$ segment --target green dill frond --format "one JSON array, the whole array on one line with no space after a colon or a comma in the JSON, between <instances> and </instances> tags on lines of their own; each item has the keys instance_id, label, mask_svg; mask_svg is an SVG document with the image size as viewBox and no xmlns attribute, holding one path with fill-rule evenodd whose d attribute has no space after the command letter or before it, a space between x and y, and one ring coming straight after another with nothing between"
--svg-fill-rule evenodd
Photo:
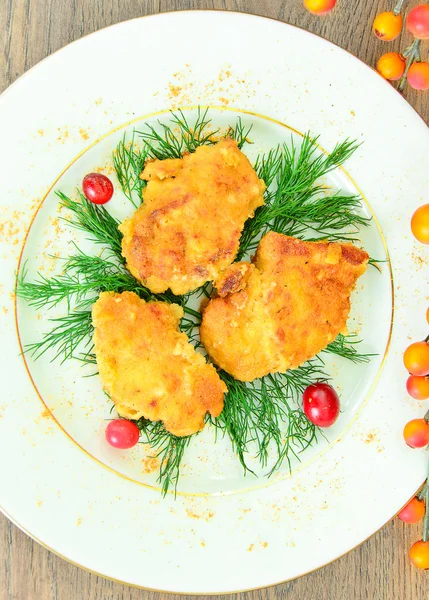
<instances>
[{"instance_id":1,"label":"green dill frond","mask_svg":"<svg viewBox=\"0 0 429 600\"><path fill-rule=\"evenodd\" d=\"M185 313L181 320L180 325L180 330L188 336L189 340L194 346L196 348L201 347L202 345L199 338L199 329L202 320L202 316L200 312L193 309L187 306L188 299L194 294L189 294L183 297L180 303Z\"/></svg>"},{"instance_id":2,"label":"green dill frond","mask_svg":"<svg viewBox=\"0 0 429 600\"><path fill-rule=\"evenodd\" d=\"M125 291L132 291L145 300L153 299L153 294L136 280L124 267L111 259L103 256L87 255L75 246L77 253L64 261L62 274L48 278L39 272L35 281L31 282L27 281L27 272L24 268L18 276L17 291L18 297L23 298L31 306L37 309L54 307L63 301L67 301L67 311L71 311L73 305L78 305L82 308L91 306L102 291L121 293ZM169 301L170 297L166 293L156 296L157 299Z\"/></svg>"},{"instance_id":3,"label":"green dill frond","mask_svg":"<svg viewBox=\"0 0 429 600\"><path fill-rule=\"evenodd\" d=\"M182 153L185 152L193 153L200 145L209 145L214 144L216 140L214 139L219 130L212 131L210 130L211 120L207 118L208 109L203 110L199 107L197 111L197 116L194 124L191 127L181 109L176 113L172 113L172 125L178 130L177 137L180 142L181 142L184 149Z\"/></svg>"},{"instance_id":4,"label":"green dill frond","mask_svg":"<svg viewBox=\"0 0 429 600\"><path fill-rule=\"evenodd\" d=\"M146 123L147 130L136 132L139 134L144 146L144 149L149 159L157 159L162 160L174 158L182 158L183 146L176 136L168 126L160 124L163 129L163 134L158 133L154 127Z\"/></svg>"},{"instance_id":5,"label":"green dill frond","mask_svg":"<svg viewBox=\"0 0 429 600\"><path fill-rule=\"evenodd\" d=\"M88 292L94 293L92 285L88 285L82 281L79 275L66 273L62 275L47 278L42 274L38 272L38 278L32 282L26 281L26 273L22 272L19 276L16 290L17 296L23 299L31 306L37 309L47 308L51 308L63 301L67 301L67 310L70 311L71 305L71 301L75 298L79 302L90 305L94 300L94 295L88 300L84 300Z\"/></svg>"},{"instance_id":6,"label":"green dill frond","mask_svg":"<svg viewBox=\"0 0 429 600\"><path fill-rule=\"evenodd\" d=\"M259 157L256 163L256 169L259 177L264 179L268 187L265 197L265 205L257 209L253 218L246 221L241 238L238 259L256 248L259 237L269 230L296 237L304 237L308 239L353 240L360 226L367 226L370 220L359 213L361 199L357 196L346 196L340 193L327 196L325 187L317 182L332 170L346 161L357 147L356 143L347 140L335 147L331 155L320 154L317 144L317 138L306 135L303 139L301 148L297 149L292 139L290 147L284 144L271 151L264 157ZM312 231L316 236L311 236Z\"/></svg>"},{"instance_id":7,"label":"green dill frond","mask_svg":"<svg viewBox=\"0 0 429 600\"><path fill-rule=\"evenodd\" d=\"M142 417L136 422L142 434L142 442L150 445L156 452L154 456L160 460L160 467L158 479L162 486L162 493L164 497L171 488L176 494L180 473L180 465L185 451L193 436L178 437L168 432L161 422L152 422Z\"/></svg>"},{"instance_id":8,"label":"green dill frond","mask_svg":"<svg viewBox=\"0 0 429 600\"><path fill-rule=\"evenodd\" d=\"M312 194L299 195L289 200L287 207L281 204L272 206L270 211L273 219L272 227L274 231L295 237L301 237L305 235L307 239L329 239L335 241L344 240L349 242L353 238L351 233L347 232L347 228L352 228L355 236L359 226L366 226L370 223L368 219L357 212L360 208L361 200L359 196L345 196L339 193L331 196L323 196L315 198L316 194L320 191L315 187ZM317 234L315 238L309 236L307 232L312 231Z\"/></svg>"},{"instance_id":9,"label":"green dill frond","mask_svg":"<svg viewBox=\"0 0 429 600\"><path fill-rule=\"evenodd\" d=\"M81 251L76 247L77 253L66 260L64 266L65 276L69 276L70 271L81 285L80 292L82 297L92 290L95 291L97 296L102 292L110 292L121 293L127 291L136 293L141 298L147 301L156 299L157 300L171 302L171 298L169 294L161 294L155 295L137 280L114 258L109 258L102 253L100 256L88 255Z\"/></svg>"},{"instance_id":10,"label":"green dill frond","mask_svg":"<svg viewBox=\"0 0 429 600\"><path fill-rule=\"evenodd\" d=\"M87 365L91 365L92 366L97 367L96 356L94 352L92 347L90 350L73 357L74 358ZM98 370L90 375L88 375L85 377L93 376L98 374ZM108 395L106 391L104 390L103 390L106 395Z\"/></svg>"},{"instance_id":11,"label":"green dill frond","mask_svg":"<svg viewBox=\"0 0 429 600\"><path fill-rule=\"evenodd\" d=\"M254 168L258 175L258 177L264 181L268 189L274 182L282 166L284 158L283 153L283 146L279 144L276 148L269 150L268 154L260 155L257 157Z\"/></svg>"},{"instance_id":12,"label":"green dill frond","mask_svg":"<svg viewBox=\"0 0 429 600\"><path fill-rule=\"evenodd\" d=\"M211 130L211 119L207 118L208 109L203 110L198 108L197 115L193 124L189 123L183 111L172 112L170 124L166 124L158 121L161 132L151 125L146 124L145 129L137 132L143 144L141 155L147 158L164 160L170 158L181 158L185 152L193 153L199 146L215 144L219 138L219 129ZM236 125L228 129L225 135L236 140L240 149L247 143L250 143L248 136L253 126L246 127L239 116ZM121 175L125 170L121 168Z\"/></svg>"},{"instance_id":13,"label":"green dill frond","mask_svg":"<svg viewBox=\"0 0 429 600\"><path fill-rule=\"evenodd\" d=\"M199 325L192 319L185 316L181 319L180 328L181 332L186 334L193 344L198 338L198 329Z\"/></svg>"},{"instance_id":14,"label":"green dill frond","mask_svg":"<svg viewBox=\"0 0 429 600\"><path fill-rule=\"evenodd\" d=\"M382 264L386 264L388 262L387 260L383 260L377 259L370 257L368 263L371 266L381 273L382 271Z\"/></svg>"},{"instance_id":15,"label":"green dill frond","mask_svg":"<svg viewBox=\"0 0 429 600\"><path fill-rule=\"evenodd\" d=\"M187 305L185 300L182 304L185 314L186 314L193 317L196 325L200 325L201 324L202 316L200 312L193 309L188 306Z\"/></svg>"},{"instance_id":16,"label":"green dill frond","mask_svg":"<svg viewBox=\"0 0 429 600\"><path fill-rule=\"evenodd\" d=\"M328 345L324 352L325 352L337 355L342 358L350 360L355 363L368 363L375 354L371 354L369 353L363 354L358 351L358 346L361 342L361 341L356 334L351 334L347 335L339 334L335 340Z\"/></svg>"},{"instance_id":17,"label":"green dill frond","mask_svg":"<svg viewBox=\"0 0 429 600\"><path fill-rule=\"evenodd\" d=\"M270 448L274 447L277 455L275 465L269 470L268 477L286 460L290 469L292 456L299 460L299 454L316 440L316 428L303 414L297 403L298 399L306 387L315 381L327 381L328 377L323 371L323 361L315 359L293 371L289 371L284 374L272 374L249 383L235 380L232 376L221 370L219 374L228 387L223 411L217 419L211 421L220 431L229 436L233 447L245 471L253 472L248 465L247 456L255 451L262 468L267 466Z\"/></svg>"},{"instance_id":18,"label":"green dill frond","mask_svg":"<svg viewBox=\"0 0 429 600\"><path fill-rule=\"evenodd\" d=\"M246 143L252 143L249 138L249 135L252 129L252 125L246 128L243 123L241 117L238 117L236 125L233 127L229 127L226 135L236 141L239 149L241 150Z\"/></svg>"},{"instance_id":19,"label":"green dill frond","mask_svg":"<svg viewBox=\"0 0 429 600\"><path fill-rule=\"evenodd\" d=\"M172 113L171 120L171 125L167 125L159 121L158 122L161 129L161 133L156 130L152 125L146 124L145 129L137 132L141 139L143 146L148 158L162 160L172 158L181 158L185 152L194 152L199 146L214 144L216 141L215 137L219 130L212 131L209 127L212 120L207 118L208 109L202 110L198 108L196 119L193 125L190 124L181 109L176 113Z\"/></svg>"},{"instance_id":20,"label":"green dill frond","mask_svg":"<svg viewBox=\"0 0 429 600\"><path fill-rule=\"evenodd\" d=\"M113 154L113 163L118 181L124 194L134 207L137 208L141 205L142 199L142 191L146 184L140 177L145 163L148 156L146 147L139 149L135 141L135 131L133 130L130 140L127 140L127 135L125 134L117 146Z\"/></svg>"},{"instance_id":21,"label":"green dill frond","mask_svg":"<svg viewBox=\"0 0 429 600\"><path fill-rule=\"evenodd\" d=\"M49 320L54 324L53 329L43 335L40 341L27 345L25 349L34 359L38 359L49 350L55 350L55 354L52 361L59 359L63 363L68 359L75 357L75 353L78 347L82 344L86 354L91 352L93 347L92 340L93 328L92 324L91 311L83 310L75 310L66 316Z\"/></svg>"},{"instance_id":22,"label":"green dill frond","mask_svg":"<svg viewBox=\"0 0 429 600\"><path fill-rule=\"evenodd\" d=\"M297 400L299 399L307 387L316 381L321 382L326 382L330 379L324 370L325 366L322 359L317 356L297 368L278 375L273 375L272 377L278 378L285 383L286 389L289 395Z\"/></svg>"},{"instance_id":23,"label":"green dill frond","mask_svg":"<svg viewBox=\"0 0 429 600\"><path fill-rule=\"evenodd\" d=\"M120 262L124 263L121 250L122 234L118 228L120 222L111 215L103 206L94 204L88 201L83 194L79 191L79 201L74 200L57 190L56 194L60 199L60 206L65 208L71 212L71 217L61 217L68 225L89 235L88 239L97 244L103 244L111 249Z\"/></svg>"}]
</instances>

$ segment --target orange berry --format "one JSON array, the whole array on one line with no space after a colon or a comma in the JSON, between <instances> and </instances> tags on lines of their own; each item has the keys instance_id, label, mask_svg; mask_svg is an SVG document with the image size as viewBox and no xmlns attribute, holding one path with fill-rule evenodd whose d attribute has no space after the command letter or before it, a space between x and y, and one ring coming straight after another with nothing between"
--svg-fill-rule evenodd
<instances>
[{"instance_id":1,"label":"orange berry","mask_svg":"<svg viewBox=\"0 0 429 600\"><path fill-rule=\"evenodd\" d=\"M425 503L423 500L419 500L417 497L413 497L407 504L397 515L399 519L405 523L410 524L414 524L422 520L425 514Z\"/></svg>"},{"instance_id":2,"label":"orange berry","mask_svg":"<svg viewBox=\"0 0 429 600\"><path fill-rule=\"evenodd\" d=\"M413 215L411 221L411 229L413 234L417 240L424 244L429 244L429 204L425 204L417 209Z\"/></svg>"},{"instance_id":3,"label":"orange berry","mask_svg":"<svg viewBox=\"0 0 429 600\"><path fill-rule=\"evenodd\" d=\"M411 344L405 351L403 359L405 367L411 375L424 376L429 374L429 345L426 341L422 341Z\"/></svg>"},{"instance_id":4,"label":"orange berry","mask_svg":"<svg viewBox=\"0 0 429 600\"><path fill-rule=\"evenodd\" d=\"M426 319L429 325L429 309L428 307L426 314Z\"/></svg>"},{"instance_id":5,"label":"orange berry","mask_svg":"<svg viewBox=\"0 0 429 600\"><path fill-rule=\"evenodd\" d=\"M336 3L336 0L304 0L304 5L307 10L313 14L318 15L323 15L329 13L334 7Z\"/></svg>"},{"instance_id":6,"label":"orange berry","mask_svg":"<svg viewBox=\"0 0 429 600\"><path fill-rule=\"evenodd\" d=\"M381 56L377 63L377 71L386 79L394 81L399 80L403 75L405 71L406 63L405 58L400 54L396 52L390 52Z\"/></svg>"},{"instance_id":7,"label":"orange berry","mask_svg":"<svg viewBox=\"0 0 429 600\"><path fill-rule=\"evenodd\" d=\"M409 447L413 448L423 448L429 444L429 424L423 419L413 419L406 424L404 428L403 435L406 442Z\"/></svg>"},{"instance_id":8,"label":"orange berry","mask_svg":"<svg viewBox=\"0 0 429 600\"><path fill-rule=\"evenodd\" d=\"M407 391L410 396L417 400L425 400L429 398L429 377L411 375L408 379L406 385Z\"/></svg>"},{"instance_id":9,"label":"orange berry","mask_svg":"<svg viewBox=\"0 0 429 600\"><path fill-rule=\"evenodd\" d=\"M395 39L400 34L402 27L402 16L389 11L390 12L383 12L377 15L373 23L373 32L378 38L384 41L390 41Z\"/></svg>"},{"instance_id":10,"label":"orange berry","mask_svg":"<svg viewBox=\"0 0 429 600\"><path fill-rule=\"evenodd\" d=\"M407 80L410 86L415 89L420 90L424 90L429 89L429 62L414 62L410 67L407 74Z\"/></svg>"},{"instance_id":11,"label":"orange berry","mask_svg":"<svg viewBox=\"0 0 429 600\"><path fill-rule=\"evenodd\" d=\"M412 563L417 567L421 569L429 569L429 541L423 542L425 541L421 540L415 543L414 543L409 552L409 556Z\"/></svg>"}]
</instances>

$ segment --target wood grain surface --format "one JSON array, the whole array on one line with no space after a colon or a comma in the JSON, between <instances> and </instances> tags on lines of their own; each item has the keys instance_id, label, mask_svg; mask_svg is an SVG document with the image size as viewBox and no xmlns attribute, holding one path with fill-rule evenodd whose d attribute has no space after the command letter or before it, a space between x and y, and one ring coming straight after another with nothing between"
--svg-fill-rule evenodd
<instances>
[{"instance_id":1,"label":"wood grain surface","mask_svg":"<svg viewBox=\"0 0 429 600\"><path fill-rule=\"evenodd\" d=\"M337 8L328 17L319 18L311 15L302 7L302 0L10 0L0 0L0 92L43 58L68 43L98 29L127 19L158 12L188 9L222 9L249 12L285 21L316 33L338 44L372 66L383 52L402 49L411 41L407 32L388 46L375 39L370 26L376 14L393 6L394 0L338 0ZM240 595L240 600L270 600L286 598L293 600L429 600L429 574L413 568L407 558L408 547L420 536L419 526L405 526L398 519L394 519L360 547L328 566L303 578L275 587ZM155 600L161 600L161 595L120 585L84 571L59 558L29 538L0 514L0 600ZM429 122L429 92L417 92L407 88L405 96L425 120ZM427 59L429 44L425 45L423 59ZM408 5L419 4L414 0Z\"/></svg>"}]
</instances>

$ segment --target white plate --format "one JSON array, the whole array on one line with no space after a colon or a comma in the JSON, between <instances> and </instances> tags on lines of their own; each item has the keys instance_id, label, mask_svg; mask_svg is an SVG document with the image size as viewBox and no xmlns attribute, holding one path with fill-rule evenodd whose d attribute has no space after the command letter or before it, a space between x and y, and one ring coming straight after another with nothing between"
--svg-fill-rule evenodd
<instances>
[{"instance_id":1,"label":"white plate","mask_svg":"<svg viewBox=\"0 0 429 600\"><path fill-rule=\"evenodd\" d=\"M406 448L401 436L404 422L423 413L422 405L406 397L402 352L410 340L424 337L428 284L423 275L428 252L414 242L409 229L410 214L423 202L429 186L426 158L429 134L421 119L392 87L354 57L319 38L279 22L242 14L199 11L167 14L130 21L93 34L51 56L14 84L0 99L1 155L0 204L2 227L2 398L0 402L1 509L30 535L69 560L111 578L147 588L186 593L220 593L260 587L297 577L339 557L379 529L412 495L424 478L426 455ZM51 268L46 255L62 249L67 236L57 234L57 207L52 185L67 191L80 182L84 172L104 162L123 131L155 119L154 112L206 104L216 125L234 123L238 114L253 127L251 153L290 137L290 131L319 133L321 146L329 151L346 136L364 142L343 170L335 172L327 183L353 192L359 188L367 200L362 209L375 217L363 241L374 257L387 258L385 242L390 253L394 292L388 262L380 275L371 269L356 292L351 324L360 330L367 350L378 354L366 367L331 365L343 398L343 414L327 440L306 453L290 478L285 468L272 480L244 478L225 441L214 451L208 430L190 452L178 497L160 497L154 474L143 470L144 448L122 455L106 448L101 431L108 411L95 378L83 380L77 365L22 361L15 323L14 277L22 247L30 268ZM33 340L45 323L19 301L17 325L23 343ZM43 199L42 205L29 229L32 215Z\"/></svg>"}]
</instances>

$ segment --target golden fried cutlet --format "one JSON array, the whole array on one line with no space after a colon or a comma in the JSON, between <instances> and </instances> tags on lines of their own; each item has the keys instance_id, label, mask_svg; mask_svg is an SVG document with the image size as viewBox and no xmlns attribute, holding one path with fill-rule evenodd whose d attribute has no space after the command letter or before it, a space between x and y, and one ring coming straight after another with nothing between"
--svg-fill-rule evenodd
<instances>
[{"instance_id":1,"label":"golden fried cutlet","mask_svg":"<svg viewBox=\"0 0 429 600\"><path fill-rule=\"evenodd\" d=\"M270 231L261 239L253 264L244 262L232 264L216 281L218 296L210 301L204 310L200 332L202 341L209 355L216 364L239 380L250 381L268 374L296 368L321 351L341 333L345 331L350 308L350 295L358 279L365 271L369 257L367 253L350 244L319 242L306 242Z\"/></svg>"},{"instance_id":2,"label":"golden fried cutlet","mask_svg":"<svg viewBox=\"0 0 429 600\"><path fill-rule=\"evenodd\" d=\"M236 256L239 246L239 240L245 221L253 215L255 209L264 203L263 196L265 185L258 177L247 158L239 149L235 140L227 138L211 146L201 146L193 154L185 154L182 159L155 160L147 163L141 177L149 182L143 192L143 204L132 217L123 222L119 228L123 234L122 252L131 273L154 293L160 293L170 288L176 295L184 294L216 278L220 272L231 264Z\"/></svg>"},{"instance_id":3,"label":"golden fried cutlet","mask_svg":"<svg viewBox=\"0 0 429 600\"><path fill-rule=\"evenodd\" d=\"M213 366L206 363L204 357L195 351L185 334L180 332L178 325L184 311L179 305L160 302L146 302L130 291L119 294L103 292L93 307L94 340L97 363L103 387L115 403L118 412L121 416L132 419L144 417L153 421L162 421L168 431L177 436L187 436L204 428L204 419L207 412L217 417L223 409L223 399L226 388Z\"/></svg>"}]
</instances>

